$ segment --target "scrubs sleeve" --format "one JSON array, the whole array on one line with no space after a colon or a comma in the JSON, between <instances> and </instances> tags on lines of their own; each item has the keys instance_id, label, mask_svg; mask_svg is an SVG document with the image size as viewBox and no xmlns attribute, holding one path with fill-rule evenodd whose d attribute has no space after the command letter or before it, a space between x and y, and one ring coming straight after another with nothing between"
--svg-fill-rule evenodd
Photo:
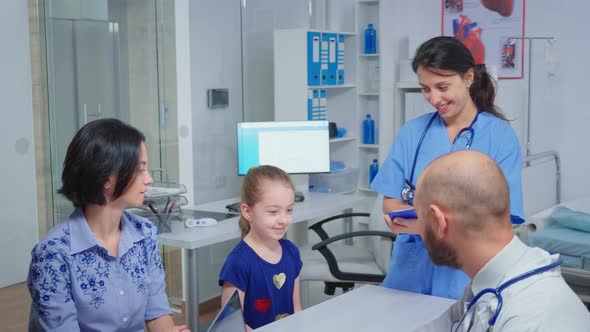
<instances>
[{"instance_id":1,"label":"scrubs sleeve","mask_svg":"<svg viewBox=\"0 0 590 332\"><path fill-rule=\"evenodd\" d=\"M408 131L405 125L400 131L391 147L387 157L381 166L370 186L373 190L382 194L387 197L401 200L401 192L405 185L405 173L410 172L404 168L407 163L406 160L408 155L405 150L407 149L407 137Z\"/></svg>"},{"instance_id":2,"label":"scrubs sleeve","mask_svg":"<svg viewBox=\"0 0 590 332\"><path fill-rule=\"evenodd\" d=\"M513 129L507 124L508 129L505 135L501 135L506 139L500 144L500 152L496 161L503 172L509 185L510 195L510 203L511 215L517 217L524 219L523 197L521 180L522 176L522 169L521 148L517 137Z\"/></svg>"}]
</instances>

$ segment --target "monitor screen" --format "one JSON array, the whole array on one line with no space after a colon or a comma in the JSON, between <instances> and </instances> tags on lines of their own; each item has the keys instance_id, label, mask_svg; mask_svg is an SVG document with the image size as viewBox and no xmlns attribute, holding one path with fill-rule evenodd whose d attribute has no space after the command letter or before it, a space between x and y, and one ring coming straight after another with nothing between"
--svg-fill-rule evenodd
<instances>
[{"instance_id":1,"label":"monitor screen","mask_svg":"<svg viewBox=\"0 0 590 332\"><path fill-rule=\"evenodd\" d=\"M245 175L251 167L262 165L272 165L278 167L291 174L314 173L330 172L329 129L328 121L292 121L276 122L250 122L238 123L237 131L238 169L239 175Z\"/></svg>"}]
</instances>

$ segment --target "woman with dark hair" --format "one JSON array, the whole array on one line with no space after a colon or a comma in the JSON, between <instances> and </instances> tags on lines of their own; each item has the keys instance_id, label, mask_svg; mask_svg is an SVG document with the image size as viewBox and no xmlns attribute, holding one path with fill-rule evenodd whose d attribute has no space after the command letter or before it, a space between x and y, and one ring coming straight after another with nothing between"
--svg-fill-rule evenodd
<instances>
[{"instance_id":1,"label":"woman with dark hair","mask_svg":"<svg viewBox=\"0 0 590 332\"><path fill-rule=\"evenodd\" d=\"M409 208L413 205L413 197L416 181L426 166L437 157L455 150L466 149L478 150L492 157L500 166L509 183L512 223L523 223L523 210L521 180L521 157L519 141L514 131L494 104L495 92L494 83L483 65L475 65L473 57L469 50L457 39L443 36L430 39L419 47L412 62L413 69L416 73L425 99L435 108L435 112L423 115L406 123L400 130L387 157L371 185L372 189L384 195L383 208L384 212ZM385 219L392 232L399 234L395 242L389 271L382 284L387 287L456 299L462 295L469 279L462 271L448 267L435 266L430 259L421 237L422 232L415 220L399 218L392 220L386 214Z\"/></svg>"},{"instance_id":2,"label":"woman with dark hair","mask_svg":"<svg viewBox=\"0 0 590 332\"><path fill-rule=\"evenodd\" d=\"M144 331L145 326L150 331L185 331L185 326L174 326L165 289L165 277L160 254L156 227L148 220L125 211L126 208L142 205L146 189L153 181L149 171L144 135L136 129L116 119L102 119L88 123L79 130L68 147L64 163L60 193L73 203L75 209L68 219L55 227L33 249L27 284L32 298L29 326L29 331Z\"/></svg>"}]
</instances>

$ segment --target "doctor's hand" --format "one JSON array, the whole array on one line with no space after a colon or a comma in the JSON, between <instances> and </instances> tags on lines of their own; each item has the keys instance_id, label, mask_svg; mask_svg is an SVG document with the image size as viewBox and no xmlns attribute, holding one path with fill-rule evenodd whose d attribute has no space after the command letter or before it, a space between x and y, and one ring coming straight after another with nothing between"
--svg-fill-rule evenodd
<instances>
[{"instance_id":1,"label":"doctor's hand","mask_svg":"<svg viewBox=\"0 0 590 332\"><path fill-rule=\"evenodd\" d=\"M421 223L419 223L417 219L413 219L395 218L393 220L385 213L384 218L387 225L392 232L392 233L397 234L403 233L406 234L413 234L422 235L422 228Z\"/></svg>"},{"instance_id":2,"label":"doctor's hand","mask_svg":"<svg viewBox=\"0 0 590 332\"><path fill-rule=\"evenodd\" d=\"M185 326L187 325L181 325L179 326L175 326L172 331L173 332L192 332Z\"/></svg>"}]
</instances>

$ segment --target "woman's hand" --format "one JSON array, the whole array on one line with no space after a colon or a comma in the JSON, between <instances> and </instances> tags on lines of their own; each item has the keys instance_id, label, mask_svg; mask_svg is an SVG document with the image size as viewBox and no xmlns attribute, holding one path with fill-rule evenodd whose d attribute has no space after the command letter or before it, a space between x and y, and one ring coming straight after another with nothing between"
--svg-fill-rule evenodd
<instances>
[{"instance_id":1,"label":"woman's hand","mask_svg":"<svg viewBox=\"0 0 590 332\"><path fill-rule=\"evenodd\" d=\"M392 232L392 233L397 234L403 233L406 234L413 234L422 235L422 228L421 223L419 223L417 219L413 219L395 218L393 220L386 214L384 214L384 219L386 223Z\"/></svg>"},{"instance_id":2,"label":"woman's hand","mask_svg":"<svg viewBox=\"0 0 590 332\"><path fill-rule=\"evenodd\" d=\"M179 326L175 326L172 331L173 332L192 332L185 326L187 325L181 325Z\"/></svg>"}]
</instances>

